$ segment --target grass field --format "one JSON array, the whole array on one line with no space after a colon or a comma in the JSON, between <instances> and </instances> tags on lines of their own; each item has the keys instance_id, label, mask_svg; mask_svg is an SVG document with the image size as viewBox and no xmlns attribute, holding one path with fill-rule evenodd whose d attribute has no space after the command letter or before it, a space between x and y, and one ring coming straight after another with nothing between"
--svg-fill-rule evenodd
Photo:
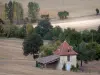
<instances>
[{"instance_id":1,"label":"grass field","mask_svg":"<svg viewBox=\"0 0 100 75\"><path fill-rule=\"evenodd\" d=\"M100 75L99 73L78 73L63 71L56 70L40 69L35 67L35 60L33 60L31 56L26 57L24 56L23 55L22 44L22 40L20 39L5 39L1 38L0 41L0 75ZM97 65L99 68L95 68L96 71L96 69L100 71L100 68L99 70L100 66L100 62L93 62L95 63L90 64L92 63L89 64L91 67L92 68L96 67ZM87 65L84 66L87 67ZM94 66L91 66L92 65Z\"/></svg>"}]
</instances>

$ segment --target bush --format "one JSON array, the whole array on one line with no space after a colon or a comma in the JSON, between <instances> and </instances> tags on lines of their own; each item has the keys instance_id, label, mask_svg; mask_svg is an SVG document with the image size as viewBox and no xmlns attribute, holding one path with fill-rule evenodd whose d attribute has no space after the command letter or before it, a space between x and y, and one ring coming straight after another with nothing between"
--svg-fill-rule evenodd
<instances>
[{"instance_id":1,"label":"bush","mask_svg":"<svg viewBox=\"0 0 100 75\"><path fill-rule=\"evenodd\" d=\"M6 37L15 37L16 36L16 32L18 29L18 27L14 25L7 25L3 26L3 35Z\"/></svg>"},{"instance_id":2,"label":"bush","mask_svg":"<svg viewBox=\"0 0 100 75\"><path fill-rule=\"evenodd\" d=\"M32 25L31 24L27 24L26 27L26 32L28 35L32 34L34 30Z\"/></svg>"},{"instance_id":3,"label":"bush","mask_svg":"<svg viewBox=\"0 0 100 75\"><path fill-rule=\"evenodd\" d=\"M62 70L64 70L65 72L66 68L66 64L64 63Z\"/></svg>"},{"instance_id":4,"label":"bush","mask_svg":"<svg viewBox=\"0 0 100 75\"><path fill-rule=\"evenodd\" d=\"M52 55L53 54L52 50L46 50L45 53L46 56Z\"/></svg>"},{"instance_id":5,"label":"bush","mask_svg":"<svg viewBox=\"0 0 100 75\"><path fill-rule=\"evenodd\" d=\"M24 38L26 35L26 30L25 26L23 26L17 30L16 33L16 37L20 38Z\"/></svg>"},{"instance_id":6,"label":"bush","mask_svg":"<svg viewBox=\"0 0 100 75\"><path fill-rule=\"evenodd\" d=\"M0 36L2 36L3 32L3 27L4 26L0 25Z\"/></svg>"},{"instance_id":7,"label":"bush","mask_svg":"<svg viewBox=\"0 0 100 75\"><path fill-rule=\"evenodd\" d=\"M65 11L61 11L57 13L59 14L58 15L60 19L67 19L67 16L69 16L69 12Z\"/></svg>"},{"instance_id":8,"label":"bush","mask_svg":"<svg viewBox=\"0 0 100 75\"><path fill-rule=\"evenodd\" d=\"M77 66L76 68L73 64L71 67L71 71L76 72L78 71Z\"/></svg>"},{"instance_id":9,"label":"bush","mask_svg":"<svg viewBox=\"0 0 100 75\"><path fill-rule=\"evenodd\" d=\"M78 69L79 69L79 65L78 62L76 66L77 68Z\"/></svg>"}]
</instances>

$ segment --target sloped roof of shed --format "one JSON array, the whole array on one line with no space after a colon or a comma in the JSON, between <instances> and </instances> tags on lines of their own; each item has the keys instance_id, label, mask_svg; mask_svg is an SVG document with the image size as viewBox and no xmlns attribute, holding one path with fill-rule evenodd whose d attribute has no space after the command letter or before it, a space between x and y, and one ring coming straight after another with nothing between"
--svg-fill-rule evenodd
<instances>
[{"instance_id":1,"label":"sloped roof of shed","mask_svg":"<svg viewBox=\"0 0 100 75\"><path fill-rule=\"evenodd\" d=\"M40 58L39 57L36 61L43 64L52 63L56 61L61 57L57 55L51 55L49 56Z\"/></svg>"}]
</instances>

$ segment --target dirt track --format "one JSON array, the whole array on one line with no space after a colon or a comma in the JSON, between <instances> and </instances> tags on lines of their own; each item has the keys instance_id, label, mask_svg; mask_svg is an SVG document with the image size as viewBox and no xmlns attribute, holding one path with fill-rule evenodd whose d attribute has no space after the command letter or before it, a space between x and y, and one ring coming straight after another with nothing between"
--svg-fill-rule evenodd
<instances>
[{"instance_id":1,"label":"dirt track","mask_svg":"<svg viewBox=\"0 0 100 75\"><path fill-rule=\"evenodd\" d=\"M43 69L44 70L36 68L35 67L35 61L30 57L32 56L25 57L24 55L23 57L22 46L22 41L18 39L14 39L10 40L11 39L7 40L9 39L0 39L0 75L70 75L68 74L73 75L100 75L100 74L96 73L91 73L93 74L89 73L78 73L68 72L55 70L51 70Z\"/></svg>"}]
</instances>

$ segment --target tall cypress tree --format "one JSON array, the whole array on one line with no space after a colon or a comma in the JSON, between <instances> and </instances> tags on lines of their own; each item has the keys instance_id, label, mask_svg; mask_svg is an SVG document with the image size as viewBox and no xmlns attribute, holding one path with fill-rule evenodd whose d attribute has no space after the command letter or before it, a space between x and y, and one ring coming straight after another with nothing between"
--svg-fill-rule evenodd
<instances>
[{"instance_id":1,"label":"tall cypress tree","mask_svg":"<svg viewBox=\"0 0 100 75\"><path fill-rule=\"evenodd\" d=\"M9 18L11 25L13 22L13 5L12 1L9 1L8 6L8 20Z\"/></svg>"},{"instance_id":2,"label":"tall cypress tree","mask_svg":"<svg viewBox=\"0 0 100 75\"><path fill-rule=\"evenodd\" d=\"M32 3L34 2L29 2L28 5L28 16L31 21L32 22L36 22L38 18L38 14L40 9L38 4L36 2Z\"/></svg>"}]
</instances>

